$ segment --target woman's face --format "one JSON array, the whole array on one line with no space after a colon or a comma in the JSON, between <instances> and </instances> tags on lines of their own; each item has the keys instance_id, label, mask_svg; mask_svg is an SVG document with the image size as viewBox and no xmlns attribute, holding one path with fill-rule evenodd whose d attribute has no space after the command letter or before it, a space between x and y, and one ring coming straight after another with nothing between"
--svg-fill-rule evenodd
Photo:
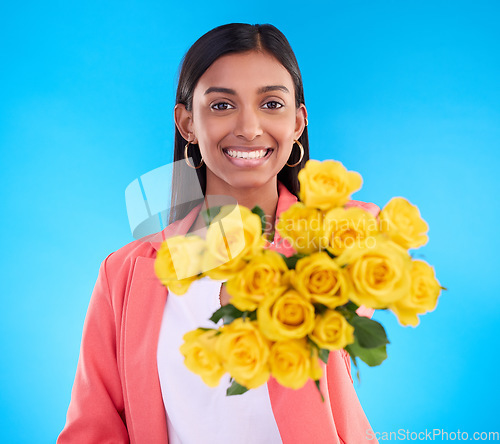
<instances>
[{"instance_id":1,"label":"woman's face","mask_svg":"<svg viewBox=\"0 0 500 444\"><path fill-rule=\"evenodd\" d=\"M214 62L200 78L194 90L193 98L192 113L188 113L191 119L187 125L193 141L197 142L207 168L207 192L214 194L225 194L229 188L255 188L274 180L289 158L294 140L299 138L304 128L306 115L305 105L296 108L294 85L290 74L276 59L267 53L251 51L245 53L222 56Z\"/></svg>"}]
</instances>

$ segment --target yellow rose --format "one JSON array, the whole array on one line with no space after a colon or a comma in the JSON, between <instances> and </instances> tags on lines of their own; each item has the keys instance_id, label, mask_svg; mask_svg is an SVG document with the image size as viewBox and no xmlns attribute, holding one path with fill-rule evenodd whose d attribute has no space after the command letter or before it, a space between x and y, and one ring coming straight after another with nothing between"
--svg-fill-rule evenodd
<instances>
[{"instance_id":1,"label":"yellow rose","mask_svg":"<svg viewBox=\"0 0 500 444\"><path fill-rule=\"evenodd\" d=\"M266 241L262 234L261 218L245 207L238 205L229 205L221 208L220 212L207 229L206 241L207 247L202 263L203 270L208 277L217 280L225 280L235 275L243 269L249 259L265 246Z\"/></svg>"},{"instance_id":2,"label":"yellow rose","mask_svg":"<svg viewBox=\"0 0 500 444\"><path fill-rule=\"evenodd\" d=\"M358 172L347 171L345 167L338 161L329 160L321 162L314 160L309 160L303 169L298 173L298 177L300 184L300 189L299 198L305 205L325 210L344 205L350 199L350 195L361 188L362 183L362 179Z\"/></svg>"},{"instance_id":3,"label":"yellow rose","mask_svg":"<svg viewBox=\"0 0 500 444\"><path fill-rule=\"evenodd\" d=\"M297 252L308 254L323 249L327 246L327 239L323 237L322 224L322 215L320 211L314 208L306 207L303 203L297 202L291 206L281 214L277 222L276 227L282 238L288 240Z\"/></svg>"},{"instance_id":4,"label":"yellow rose","mask_svg":"<svg viewBox=\"0 0 500 444\"><path fill-rule=\"evenodd\" d=\"M397 316L402 325L409 325L416 326L420 323L417 314L422 314L435 309L441 291L441 287L435 276L434 270L427 262L420 260L413 260L411 271L411 288L409 292L391 305L389 307Z\"/></svg>"},{"instance_id":5,"label":"yellow rose","mask_svg":"<svg viewBox=\"0 0 500 444\"><path fill-rule=\"evenodd\" d=\"M351 290L350 280L345 271L325 252L319 252L298 260L296 264L295 269L290 272L290 281L294 288L313 303L320 303L330 308L334 308L348 302Z\"/></svg>"},{"instance_id":6,"label":"yellow rose","mask_svg":"<svg viewBox=\"0 0 500 444\"><path fill-rule=\"evenodd\" d=\"M411 280L410 275L411 259L405 249L381 236L367 238L363 243L346 249L336 260L340 266L345 266L355 289L351 294L352 301L359 305L377 309L385 308L402 297L409 291Z\"/></svg>"},{"instance_id":7,"label":"yellow rose","mask_svg":"<svg viewBox=\"0 0 500 444\"><path fill-rule=\"evenodd\" d=\"M347 209L341 208L335 208L327 212L324 217L324 231L326 239L328 239L328 245L327 249L336 256L340 255L345 248L352 246L356 243L365 239L378 233L378 223L375 217L369 212L357 207L352 207Z\"/></svg>"},{"instance_id":8,"label":"yellow rose","mask_svg":"<svg viewBox=\"0 0 500 444\"><path fill-rule=\"evenodd\" d=\"M334 350L342 349L347 345L354 342L354 329L346 320L342 314L334 310L327 310L322 314L317 316L315 326L313 332L309 335L310 339L323 349Z\"/></svg>"},{"instance_id":9,"label":"yellow rose","mask_svg":"<svg viewBox=\"0 0 500 444\"><path fill-rule=\"evenodd\" d=\"M201 261L206 246L205 242L202 238L192 235L187 236L174 236L164 241L158 251L154 266L156 275L164 285L168 287L170 291L178 295L184 294L188 289L192 282L198 278L202 274Z\"/></svg>"},{"instance_id":10,"label":"yellow rose","mask_svg":"<svg viewBox=\"0 0 500 444\"><path fill-rule=\"evenodd\" d=\"M197 329L189 332L183 336L184 342L180 348L180 352L185 358L185 365L190 370L201 377L205 384L211 387L218 386L221 377L225 371L215 350L215 345L218 339L216 330L210 330L206 331L201 329Z\"/></svg>"},{"instance_id":11,"label":"yellow rose","mask_svg":"<svg viewBox=\"0 0 500 444\"><path fill-rule=\"evenodd\" d=\"M303 338L311 332L314 326L314 306L296 291L292 289L286 289L273 292L262 301L257 310L257 317L260 329L265 336L274 341L279 340L294 339Z\"/></svg>"},{"instance_id":12,"label":"yellow rose","mask_svg":"<svg viewBox=\"0 0 500 444\"><path fill-rule=\"evenodd\" d=\"M268 361L270 343L260 332L255 322L250 321L247 319L237 318L231 323L220 328L220 333L216 346L217 353L222 358L224 367L235 381L241 385L249 389L255 388L265 383L269 379L270 373Z\"/></svg>"},{"instance_id":13,"label":"yellow rose","mask_svg":"<svg viewBox=\"0 0 500 444\"><path fill-rule=\"evenodd\" d=\"M228 293L231 295L230 303L242 311L252 311L256 309L261 301L272 291L282 286L286 286L286 276L288 272L288 267L280 254L270 250L263 250L257 255L253 257L245 268L236 276L230 279L226 284Z\"/></svg>"},{"instance_id":14,"label":"yellow rose","mask_svg":"<svg viewBox=\"0 0 500 444\"><path fill-rule=\"evenodd\" d=\"M428 240L427 232L429 227L426 222L422 219L418 208L402 197L395 197L388 202L379 215L380 227L380 231L386 234L392 240L407 249L413 248L417 248L426 244Z\"/></svg>"},{"instance_id":15,"label":"yellow rose","mask_svg":"<svg viewBox=\"0 0 500 444\"><path fill-rule=\"evenodd\" d=\"M318 362L317 353L312 353L305 339L292 339L294 340L280 341L276 342L272 345L269 360L272 375L282 386L294 389L298 389L304 386L308 379L319 380L322 375L322 370Z\"/></svg>"}]
</instances>

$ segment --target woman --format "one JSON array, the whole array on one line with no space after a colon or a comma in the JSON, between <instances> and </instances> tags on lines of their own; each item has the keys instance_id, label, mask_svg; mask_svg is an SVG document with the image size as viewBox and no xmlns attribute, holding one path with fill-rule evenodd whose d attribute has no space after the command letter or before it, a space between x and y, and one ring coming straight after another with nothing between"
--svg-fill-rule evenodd
<instances>
[{"instance_id":1,"label":"woman","mask_svg":"<svg viewBox=\"0 0 500 444\"><path fill-rule=\"evenodd\" d=\"M191 184L180 185L185 178L177 161L174 167L170 224L159 237L134 242L111 254L102 264L85 323L79 362L66 425L57 442L208 443L212 442L357 443L366 441L371 429L353 389L348 357L342 352L331 353L321 384L326 400L322 402L312 381L300 390L284 389L273 380L240 396L224 397L225 383L213 390L206 387L183 366L178 346L184 332L196 327L218 306L226 304L230 298L223 285L203 279L183 297L169 296L154 274L153 265L161 238L200 230L203 226L199 202L193 199ZM250 208L258 204L266 214L269 232L273 232L275 219L296 200L299 186L297 175L308 159L307 116L300 72L294 55L284 35L271 25L230 24L216 28L201 37L186 54L180 75L175 110L176 130L174 160L185 162L195 171L204 196L219 195L227 196ZM285 251L275 234L275 250ZM373 211L374 206L358 203Z\"/></svg>"}]
</instances>

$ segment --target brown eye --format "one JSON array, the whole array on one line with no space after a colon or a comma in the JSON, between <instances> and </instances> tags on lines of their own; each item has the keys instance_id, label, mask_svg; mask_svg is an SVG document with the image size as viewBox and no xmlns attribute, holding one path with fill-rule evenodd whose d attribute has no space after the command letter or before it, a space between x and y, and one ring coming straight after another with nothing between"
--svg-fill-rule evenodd
<instances>
[{"instance_id":1,"label":"brown eye","mask_svg":"<svg viewBox=\"0 0 500 444\"><path fill-rule=\"evenodd\" d=\"M278 109L283 107L284 105L277 101L269 101L264 104L264 107L268 109Z\"/></svg>"},{"instance_id":2,"label":"brown eye","mask_svg":"<svg viewBox=\"0 0 500 444\"><path fill-rule=\"evenodd\" d=\"M233 108L231 107L233 106L226 102L219 102L212 105L211 108L218 111L222 111L227 110Z\"/></svg>"}]
</instances>

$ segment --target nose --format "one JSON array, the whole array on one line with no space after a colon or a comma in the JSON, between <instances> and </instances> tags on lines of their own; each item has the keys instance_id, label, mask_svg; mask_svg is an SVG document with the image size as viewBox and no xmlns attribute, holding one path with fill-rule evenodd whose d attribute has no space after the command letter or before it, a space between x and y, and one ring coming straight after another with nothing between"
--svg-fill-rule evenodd
<instances>
[{"instance_id":1,"label":"nose","mask_svg":"<svg viewBox=\"0 0 500 444\"><path fill-rule=\"evenodd\" d=\"M263 133L260 119L258 115L258 111L249 107L242 107L240 111L237 116L236 124L234 132L236 136L251 141Z\"/></svg>"}]
</instances>

